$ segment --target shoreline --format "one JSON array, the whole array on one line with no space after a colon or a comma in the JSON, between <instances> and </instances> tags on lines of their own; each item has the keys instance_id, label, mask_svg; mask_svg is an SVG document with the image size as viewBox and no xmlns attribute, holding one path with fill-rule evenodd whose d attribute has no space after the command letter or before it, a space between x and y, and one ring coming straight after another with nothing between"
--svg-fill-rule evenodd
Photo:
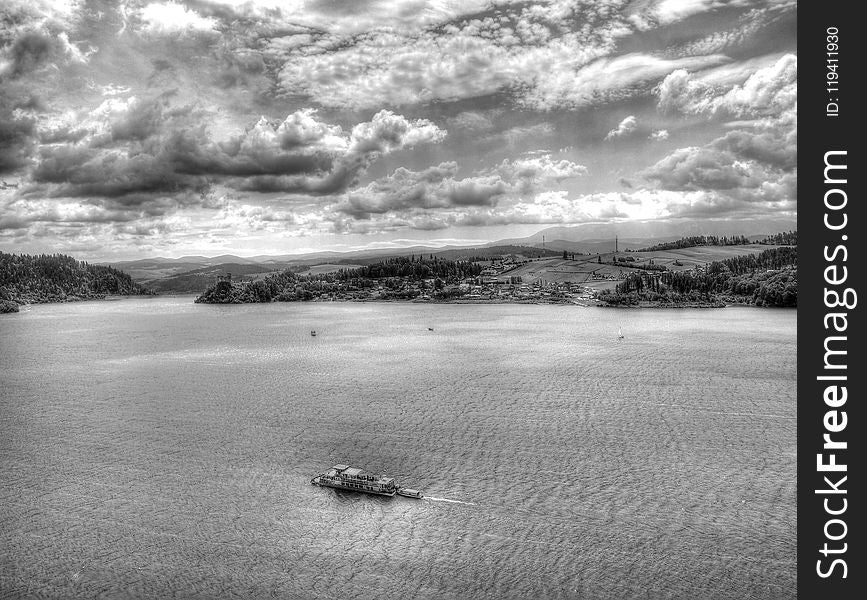
<instances>
[{"instance_id":1,"label":"shoreline","mask_svg":"<svg viewBox=\"0 0 867 600\"><path fill-rule=\"evenodd\" d=\"M297 303L325 304L330 303L357 303L437 305L529 305L574 306L584 308L634 309L717 309L740 306L758 308L780 308L777 307L758 306L750 302L702 302L664 303L642 302L635 304L610 304L597 300L586 300L582 301L568 300L518 299L484 299L474 298L470 299L436 300L374 299L357 299L289 301L255 302L201 302L197 304L220 305L269 304L276 303L290 304ZM18 308L38 304L63 304L93 301L118 301L135 298L174 298L195 297L195 294L185 294L121 295L107 295L91 297L52 298L26 302L11 300L7 302L10 308L13 304L15 309L0 311L0 314L10 314L20 312Z\"/></svg>"}]
</instances>

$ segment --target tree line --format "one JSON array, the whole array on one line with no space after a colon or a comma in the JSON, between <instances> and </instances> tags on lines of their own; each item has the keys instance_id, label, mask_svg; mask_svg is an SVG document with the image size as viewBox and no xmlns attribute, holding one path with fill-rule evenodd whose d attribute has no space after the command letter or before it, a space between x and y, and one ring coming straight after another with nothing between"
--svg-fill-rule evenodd
<instances>
[{"instance_id":1,"label":"tree line","mask_svg":"<svg viewBox=\"0 0 867 600\"><path fill-rule=\"evenodd\" d=\"M637 250L635 252L647 252L687 248L699 246L722 246L745 245L752 243L744 236L723 236L701 235L684 237L674 241L661 243L648 247Z\"/></svg>"},{"instance_id":2,"label":"tree line","mask_svg":"<svg viewBox=\"0 0 867 600\"><path fill-rule=\"evenodd\" d=\"M767 237L759 242L760 244L771 245L790 245L797 246L797 231L788 231L767 236Z\"/></svg>"},{"instance_id":3,"label":"tree line","mask_svg":"<svg viewBox=\"0 0 867 600\"><path fill-rule=\"evenodd\" d=\"M465 278L478 276L483 269L480 265L467 261L456 261L441 259L433 255L429 258L411 256L407 257L403 256L390 258L374 264L367 265L352 269L342 269L338 271L336 277L341 280L356 279L379 279L397 277L418 280L438 278L448 282L458 281Z\"/></svg>"},{"instance_id":4,"label":"tree line","mask_svg":"<svg viewBox=\"0 0 867 600\"><path fill-rule=\"evenodd\" d=\"M743 235L724 236L704 235L683 237L676 241L666 242L637 250L634 252L646 252L679 249L701 246L723 246L746 245L753 243ZM766 245L797 245L797 231L788 231L770 235L755 243Z\"/></svg>"}]
</instances>

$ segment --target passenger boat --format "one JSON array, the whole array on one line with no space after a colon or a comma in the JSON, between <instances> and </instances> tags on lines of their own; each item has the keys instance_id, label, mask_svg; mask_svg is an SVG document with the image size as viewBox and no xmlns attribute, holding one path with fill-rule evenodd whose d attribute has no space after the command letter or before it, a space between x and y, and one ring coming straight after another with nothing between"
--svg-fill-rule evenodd
<instances>
[{"instance_id":1,"label":"passenger boat","mask_svg":"<svg viewBox=\"0 0 867 600\"><path fill-rule=\"evenodd\" d=\"M424 498L421 492L412 488L398 487L396 493L401 496L419 499Z\"/></svg>"},{"instance_id":2,"label":"passenger boat","mask_svg":"<svg viewBox=\"0 0 867 600\"><path fill-rule=\"evenodd\" d=\"M327 471L316 476L311 480L311 484L327 487L393 497L398 491L394 478L368 473L361 469L344 464L337 464Z\"/></svg>"}]
</instances>

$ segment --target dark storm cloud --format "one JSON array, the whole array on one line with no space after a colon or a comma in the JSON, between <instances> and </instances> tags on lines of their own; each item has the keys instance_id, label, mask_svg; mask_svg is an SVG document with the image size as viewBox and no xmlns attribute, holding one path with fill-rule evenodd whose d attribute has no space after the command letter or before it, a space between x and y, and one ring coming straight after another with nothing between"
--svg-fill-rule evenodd
<instances>
[{"instance_id":1,"label":"dark storm cloud","mask_svg":"<svg viewBox=\"0 0 867 600\"><path fill-rule=\"evenodd\" d=\"M126 198L120 203L136 205L151 202L153 195L169 194L202 189L206 182L202 178L185 177L177 173L163 155L153 155L145 153L129 156L120 151L103 152L95 148L62 146L44 148L41 153L41 160L31 176L34 182L57 185L48 190L37 187L28 191L30 195L42 193L56 197L100 198Z\"/></svg>"},{"instance_id":2,"label":"dark storm cloud","mask_svg":"<svg viewBox=\"0 0 867 600\"><path fill-rule=\"evenodd\" d=\"M218 183L244 191L302 193L315 196L337 194L356 184L359 177L380 155L419 143L440 140L445 133L426 120L411 121L387 111L381 111L370 121L356 125L348 137L341 129L318 120L313 110L296 111L279 124L262 119L242 134L219 141L213 140L201 122L205 116L189 107L171 107L168 94L148 100L110 105L110 115L87 124L89 138L82 143L42 146L38 163L31 175L32 184L25 192L30 198L37 195L97 199L113 199L114 205L143 206L167 195L175 196L179 205L202 203L208 199L211 184ZM71 131L59 130L52 135L60 141L72 136Z\"/></svg>"},{"instance_id":3,"label":"dark storm cloud","mask_svg":"<svg viewBox=\"0 0 867 600\"><path fill-rule=\"evenodd\" d=\"M9 57L11 61L11 67L8 72L11 78L17 78L33 71L52 58L58 49L56 40L42 33L34 31L25 33L16 39L9 52Z\"/></svg>"},{"instance_id":4,"label":"dark storm cloud","mask_svg":"<svg viewBox=\"0 0 867 600\"><path fill-rule=\"evenodd\" d=\"M3 110L2 104L0 104L0 174L14 171L29 164L30 157L35 147L36 130L34 120L27 118L16 118L11 111ZM4 100L0 95L0 103Z\"/></svg>"},{"instance_id":5,"label":"dark storm cloud","mask_svg":"<svg viewBox=\"0 0 867 600\"><path fill-rule=\"evenodd\" d=\"M160 152L164 155L175 171L180 174L243 178L272 175L288 175L320 173L330 169L332 157L326 153L285 153L274 147L250 148L244 147L242 138L235 138L223 143L215 143L209 140L203 131L186 130L172 134Z\"/></svg>"},{"instance_id":6,"label":"dark storm cloud","mask_svg":"<svg viewBox=\"0 0 867 600\"><path fill-rule=\"evenodd\" d=\"M257 175L248 177L239 183L238 189L244 191L251 191L268 193L277 192L308 194L314 196L322 196L340 193L357 184L359 178L374 159L368 155L349 155L340 158L334 162L334 166L329 172L316 171L309 175Z\"/></svg>"},{"instance_id":7,"label":"dark storm cloud","mask_svg":"<svg viewBox=\"0 0 867 600\"><path fill-rule=\"evenodd\" d=\"M492 206L496 204L498 197L506 193L510 188L501 180L487 180L469 179L456 182L447 189L446 196L452 205L461 207L472 206Z\"/></svg>"},{"instance_id":8,"label":"dark storm cloud","mask_svg":"<svg viewBox=\"0 0 867 600\"><path fill-rule=\"evenodd\" d=\"M28 165L31 157L36 148L37 136L37 126L34 112L44 109L42 102L25 83L26 77L53 58L58 50L58 43L51 36L36 30L27 31L0 36L0 173L12 172ZM6 33L2 25L27 22L26 15L0 10L0 32Z\"/></svg>"}]
</instances>

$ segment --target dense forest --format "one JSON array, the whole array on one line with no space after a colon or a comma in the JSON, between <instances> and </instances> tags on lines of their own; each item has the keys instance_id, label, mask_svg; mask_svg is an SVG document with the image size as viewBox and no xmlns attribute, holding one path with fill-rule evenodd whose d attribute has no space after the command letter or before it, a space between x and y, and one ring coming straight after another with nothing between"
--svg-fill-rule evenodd
<instances>
[{"instance_id":1,"label":"dense forest","mask_svg":"<svg viewBox=\"0 0 867 600\"><path fill-rule=\"evenodd\" d=\"M43 255L7 254L0 251L0 300L3 304L4 312L17 310L17 304L51 302L103 298L107 295L143 295L153 293L133 281L129 275L114 268L89 264L61 254Z\"/></svg>"},{"instance_id":2,"label":"dense forest","mask_svg":"<svg viewBox=\"0 0 867 600\"><path fill-rule=\"evenodd\" d=\"M764 251L758 254L744 255L710 263L703 268L688 271L653 273L644 272L630 273L624 281L616 286L616 290L601 292L599 299L611 305L637 305L643 302L651 302L659 305L693 303L718 305L724 303L746 303L762 306L797 307L797 252L795 247L785 246Z\"/></svg>"},{"instance_id":3,"label":"dense forest","mask_svg":"<svg viewBox=\"0 0 867 600\"><path fill-rule=\"evenodd\" d=\"M322 274L300 274L287 270L256 281L235 283L226 278L220 279L195 300L200 303L249 303L279 301L311 300L325 293L349 293L381 284L384 289L381 298L386 299L410 299L418 295L426 285L425 280L434 280L431 291L436 292L446 283L455 283L464 278L478 276L482 270L481 266L468 262L442 259L435 256L429 258L413 257L393 257L374 264ZM416 282L418 286L408 291L402 281Z\"/></svg>"},{"instance_id":4,"label":"dense forest","mask_svg":"<svg viewBox=\"0 0 867 600\"><path fill-rule=\"evenodd\" d=\"M430 258L401 256L387 259L378 263L364 266L353 269L344 269L337 272L337 278L342 280L357 279L380 279L394 277L401 277L416 280L435 278L440 278L446 281L455 281L468 277L478 276L483 267L471 262L445 260L434 256Z\"/></svg>"},{"instance_id":5,"label":"dense forest","mask_svg":"<svg viewBox=\"0 0 867 600\"><path fill-rule=\"evenodd\" d=\"M521 260L560 256L560 251L520 245L502 245L495 246L440 250L425 255L430 262L435 259L459 262L481 262L501 259L508 257ZM374 257L370 258L350 258L337 261L338 264L355 264L372 265L382 261L382 257ZM405 255L400 257L406 259Z\"/></svg>"},{"instance_id":6,"label":"dense forest","mask_svg":"<svg viewBox=\"0 0 867 600\"><path fill-rule=\"evenodd\" d=\"M701 246L724 246L747 245L753 243L768 245L797 245L797 231L789 231L768 236L760 241L752 242L743 235L727 236L710 236L702 235L685 237L675 241L667 242L636 250L636 252L646 252L679 249Z\"/></svg>"}]
</instances>

